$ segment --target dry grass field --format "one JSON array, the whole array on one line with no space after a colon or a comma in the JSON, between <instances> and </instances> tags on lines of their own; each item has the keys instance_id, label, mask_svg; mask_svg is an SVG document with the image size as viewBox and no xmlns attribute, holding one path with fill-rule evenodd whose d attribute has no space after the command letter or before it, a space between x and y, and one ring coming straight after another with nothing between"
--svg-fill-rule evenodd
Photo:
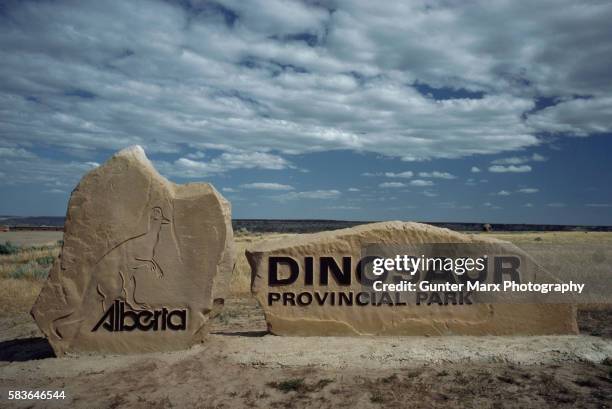
<instances>
[{"instance_id":1,"label":"dry grass field","mask_svg":"<svg viewBox=\"0 0 612 409\"><path fill-rule=\"evenodd\" d=\"M220 408L250 407L265 408L314 407L415 408L419 407L548 408L606 408L612 405L612 333L609 310L590 310L579 313L580 336L549 337L367 337L347 338L325 337L277 337L267 334L261 309L249 295L250 271L243 251L260 240L288 235L275 233L256 234L240 231L236 235L238 258L231 282L232 295L223 312L216 318L207 343L186 351L128 356L72 356L56 359L30 317L28 312L60 247L57 236L50 242L34 234L26 240L20 236L22 248L0 256L0 398L13 389L39 389L66 390L67 398L64 402L0 401L0 407L166 408L175 407ZM612 249L612 233L481 233L513 242L545 262L577 268L610 267L608 251L592 253L591 248Z\"/></svg>"},{"instance_id":2,"label":"dry grass field","mask_svg":"<svg viewBox=\"0 0 612 409\"><path fill-rule=\"evenodd\" d=\"M59 253L60 248L61 232L11 232L0 234L0 245L8 241L19 245L19 250L13 254L0 254L0 314L11 314L17 312L27 312L34 301L48 272L54 259ZM558 271L562 269L589 269L590 273L611 274L609 268L612 257L612 232L531 232L509 233L478 233L512 242L527 251L548 268ZM259 241L274 238L288 237L292 234L270 233L251 233L247 231L238 231L235 235L237 251L237 262L231 280L231 295L235 297L249 296L250 290L251 272L244 253L245 249ZM603 258L598 264L596 256L603 251Z\"/></svg>"},{"instance_id":3,"label":"dry grass field","mask_svg":"<svg viewBox=\"0 0 612 409\"><path fill-rule=\"evenodd\" d=\"M60 250L61 232L2 232L0 238L0 314L5 315L28 311L36 298L51 267Z\"/></svg>"}]
</instances>

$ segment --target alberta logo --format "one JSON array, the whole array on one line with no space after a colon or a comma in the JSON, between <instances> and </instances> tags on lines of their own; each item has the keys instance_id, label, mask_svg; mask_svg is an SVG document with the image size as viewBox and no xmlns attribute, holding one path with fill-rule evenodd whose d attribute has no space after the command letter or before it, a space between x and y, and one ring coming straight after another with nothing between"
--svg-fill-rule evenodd
<instances>
[{"instance_id":1,"label":"alberta logo","mask_svg":"<svg viewBox=\"0 0 612 409\"><path fill-rule=\"evenodd\" d=\"M174 331L181 331L186 329L187 319L187 310L183 309L170 310L165 307L153 310L134 310L125 308L125 302L120 300L115 300L94 327L91 332L97 331L101 327L111 332L132 331L136 330L143 331L163 331L167 330Z\"/></svg>"}]
</instances>

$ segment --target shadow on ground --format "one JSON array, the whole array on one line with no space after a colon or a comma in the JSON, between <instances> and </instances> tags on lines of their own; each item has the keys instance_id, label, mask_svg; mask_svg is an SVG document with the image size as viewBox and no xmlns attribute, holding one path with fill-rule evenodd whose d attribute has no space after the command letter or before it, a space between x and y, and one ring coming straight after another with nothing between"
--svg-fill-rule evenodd
<instances>
[{"instance_id":1,"label":"shadow on ground","mask_svg":"<svg viewBox=\"0 0 612 409\"><path fill-rule=\"evenodd\" d=\"M605 338L612 338L612 327L610 323L612 319L612 308L608 305L606 306L599 306L599 309L589 309L579 310L578 313L577 319L580 331L580 333Z\"/></svg>"},{"instance_id":2,"label":"shadow on ground","mask_svg":"<svg viewBox=\"0 0 612 409\"><path fill-rule=\"evenodd\" d=\"M56 357L50 345L46 339L41 337L34 337L32 338L22 338L0 342L0 361L5 362L21 362Z\"/></svg>"},{"instance_id":3,"label":"shadow on ground","mask_svg":"<svg viewBox=\"0 0 612 409\"><path fill-rule=\"evenodd\" d=\"M261 337L271 334L267 331L214 331L210 334L217 335L231 336L250 337Z\"/></svg>"}]
</instances>

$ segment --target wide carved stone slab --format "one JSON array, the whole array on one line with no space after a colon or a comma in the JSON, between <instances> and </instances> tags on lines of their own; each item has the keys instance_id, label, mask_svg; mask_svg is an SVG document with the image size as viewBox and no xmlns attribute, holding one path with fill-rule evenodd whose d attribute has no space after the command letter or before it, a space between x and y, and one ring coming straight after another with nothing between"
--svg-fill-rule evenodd
<instances>
[{"instance_id":1,"label":"wide carved stone slab","mask_svg":"<svg viewBox=\"0 0 612 409\"><path fill-rule=\"evenodd\" d=\"M575 307L571 304L527 303L511 299L506 303L481 303L449 305L427 304L425 300L418 306L408 293L406 305L399 303L373 302L371 292L360 298L356 294L370 291L358 279L357 267L368 245L389 246L418 246L443 243L451 253L468 245L476 245L478 249L491 254L519 254L523 260L523 280L539 281L554 280L552 276L537 266L529 256L510 243L480 236L468 235L419 223L386 222L359 226L353 228L266 241L249 249L246 254L252 270L252 291L263 308L269 329L273 334L306 336L311 335L509 335L572 334L577 332ZM325 266L325 278L322 272Z\"/></svg>"},{"instance_id":2,"label":"wide carved stone slab","mask_svg":"<svg viewBox=\"0 0 612 409\"><path fill-rule=\"evenodd\" d=\"M69 202L62 249L32 310L32 315L58 355L68 352L99 352L126 353L183 349L204 339L210 319L222 305L235 259L230 205L211 185L200 183L175 185L158 174L139 146L120 151L104 164L85 175L73 192Z\"/></svg>"}]
</instances>

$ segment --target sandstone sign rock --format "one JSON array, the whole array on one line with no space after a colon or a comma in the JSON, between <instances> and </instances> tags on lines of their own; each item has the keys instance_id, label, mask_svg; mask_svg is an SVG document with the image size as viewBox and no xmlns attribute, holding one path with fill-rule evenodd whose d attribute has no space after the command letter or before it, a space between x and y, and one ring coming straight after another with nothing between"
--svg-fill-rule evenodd
<instances>
[{"instance_id":1,"label":"sandstone sign rock","mask_svg":"<svg viewBox=\"0 0 612 409\"><path fill-rule=\"evenodd\" d=\"M183 349L203 340L210 320L222 306L235 260L230 204L210 185L202 183L175 185L159 175L147 158L142 148L136 146L120 151L102 165L86 174L71 195L66 220L63 246L31 313L58 356L68 352L95 352L126 353Z\"/></svg>"},{"instance_id":2,"label":"sandstone sign rock","mask_svg":"<svg viewBox=\"0 0 612 409\"><path fill-rule=\"evenodd\" d=\"M364 252L369 246L413 246L412 250L444 244L448 257L466 246L497 255L518 254L523 261L520 279L532 281L554 281L554 277L541 268L526 254L510 243L487 237L462 234L424 224L396 222L383 222L345 229L266 241L249 249L246 254L252 270L252 291L263 308L270 332L279 335L509 335L568 334L577 333L576 312L574 305L537 303L537 298L529 298L530 302L473 302L461 294L437 294L433 299L415 298L419 294L405 293L405 298L395 299L396 293L382 294L367 286L365 262L372 262ZM504 263L512 258L496 256L495 260L495 274L509 274L515 271ZM490 283L493 270L487 272Z\"/></svg>"}]
</instances>

